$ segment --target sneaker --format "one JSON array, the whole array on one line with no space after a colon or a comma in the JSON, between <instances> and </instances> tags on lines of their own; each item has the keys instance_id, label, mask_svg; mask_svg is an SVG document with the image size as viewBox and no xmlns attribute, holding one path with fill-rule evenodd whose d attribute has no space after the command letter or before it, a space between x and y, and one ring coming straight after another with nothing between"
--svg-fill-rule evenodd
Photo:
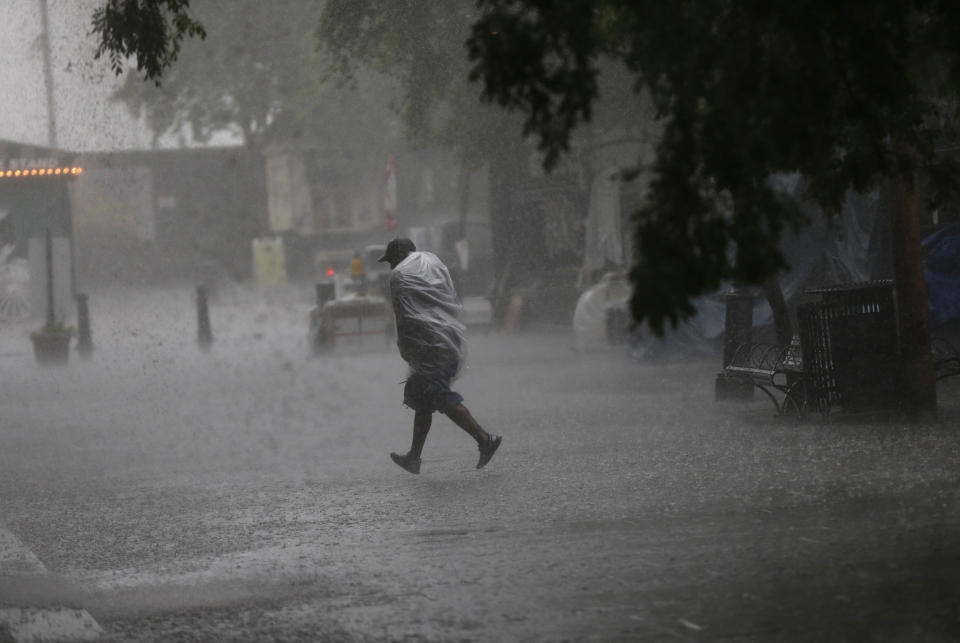
<instances>
[{"instance_id":1,"label":"sneaker","mask_svg":"<svg viewBox=\"0 0 960 643\"><path fill-rule=\"evenodd\" d=\"M491 434L486 440L478 445L480 456L476 468L481 469L488 463L495 453L500 445L502 438L501 436Z\"/></svg>"},{"instance_id":2,"label":"sneaker","mask_svg":"<svg viewBox=\"0 0 960 643\"><path fill-rule=\"evenodd\" d=\"M420 472L421 459L412 457L408 455L399 455L395 453L390 453L390 456L394 463L413 474L419 474Z\"/></svg>"}]
</instances>

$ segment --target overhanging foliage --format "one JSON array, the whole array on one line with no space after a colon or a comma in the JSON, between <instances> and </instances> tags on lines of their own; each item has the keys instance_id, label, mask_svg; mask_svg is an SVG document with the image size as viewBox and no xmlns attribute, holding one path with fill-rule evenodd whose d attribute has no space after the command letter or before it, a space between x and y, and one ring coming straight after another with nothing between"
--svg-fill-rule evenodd
<instances>
[{"instance_id":1,"label":"overhanging foliage","mask_svg":"<svg viewBox=\"0 0 960 643\"><path fill-rule=\"evenodd\" d=\"M473 77L483 82L486 99L525 114L525 129L536 138L549 164L568 148L574 126L591 118L599 63L606 56L634 72L636 91L648 91L664 124L648 202L636 214L636 262L631 271L633 316L658 331L694 313L690 299L727 281L757 283L786 267L778 246L784 228L802 226L807 221L795 204L776 197L767 180L775 172L800 172L808 179L810 195L830 213L837 210L847 189L864 190L888 178L908 175L921 168L937 182L938 195L952 190L953 169L934 151L947 123L955 122L960 56L960 8L952 2L885 0L867 3L839 3L826 0L702 0L665 3L654 0L478 0L483 13L468 43Z\"/></svg>"}]
</instances>

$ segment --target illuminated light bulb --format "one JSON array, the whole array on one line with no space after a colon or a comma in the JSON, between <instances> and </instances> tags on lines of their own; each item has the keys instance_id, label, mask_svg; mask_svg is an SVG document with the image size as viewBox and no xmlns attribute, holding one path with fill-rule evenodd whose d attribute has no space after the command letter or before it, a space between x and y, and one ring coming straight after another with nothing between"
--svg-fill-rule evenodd
<instances>
[{"instance_id":1,"label":"illuminated light bulb","mask_svg":"<svg viewBox=\"0 0 960 643\"><path fill-rule=\"evenodd\" d=\"M36 169L32 169L31 171L30 169L30 175L32 176L36 176L38 172Z\"/></svg>"},{"instance_id":2,"label":"illuminated light bulb","mask_svg":"<svg viewBox=\"0 0 960 643\"><path fill-rule=\"evenodd\" d=\"M21 171L20 170L16 170L14 174L17 178L18 177L21 175Z\"/></svg>"},{"instance_id":3,"label":"illuminated light bulb","mask_svg":"<svg viewBox=\"0 0 960 643\"><path fill-rule=\"evenodd\" d=\"M39 170L39 175L44 176L47 172L47 170L42 168L42 169Z\"/></svg>"},{"instance_id":4,"label":"illuminated light bulb","mask_svg":"<svg viewBox=\"0 0 960 643\"><path fill-rule=\"evenodd\" d=\"M83 172L83 168L82 167L78 167L77 169L77 173L80 174L84 173Z\"/></svg>"},{"instance_id":5,"label":"illuminated light bulb","mask_svg":"<svg viewBox=\"0 0 960 643\"><path fill-rule=\"evenodd\" d=\"M61 168L57 167L54 171L54 174L58 175L61 174Z\"/></svg>"}]
</instances>

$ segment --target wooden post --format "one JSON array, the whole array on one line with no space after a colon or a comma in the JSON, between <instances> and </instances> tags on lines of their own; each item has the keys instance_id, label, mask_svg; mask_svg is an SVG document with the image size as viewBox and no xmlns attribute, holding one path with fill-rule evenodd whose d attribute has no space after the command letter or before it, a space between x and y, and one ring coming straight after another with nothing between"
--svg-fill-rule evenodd
<instances>
[{"instance_id":1,"label":"wooden post","mask_svg":"<svg viewBox=\"0 0 960 643\"><path fill-rule=\"evenodd\" d=\"M723 355L723 368L731 363L735 351L738 346L752 341L754 295L750 291L742 289L733 291L725 296L725 321ZM752 400L754 393L754 384L725 377L723 373L719 373L716 379L715 386L715 400Z\"/></svg>"},{"instance_id":2,"label":"wooden post","mask_svg":"<svg viewBox=\"0 0 960 643\"><path fill-rule=\"evenodd\" d=\"M48 227L45 232L45 256L46 278L46 327L51 328L54 326L56 321L55 316L54 285L52 235Z\"/></svg>"},{"instance_id":3,"label":"wooden post","mask_svg":"<svg viewBox=\"0 0 960 643\"><path fill-rule=\"evenodd\" d=\"M725 297L725 318L723 360L722 366L726 367L731 363L735 349L738 345L751 342L752 338L754 297L750 291L741 288L729 293Z\"/></svg>"},{"instance_id":4,"label":"wooden post","mask_svg":"<svg viewBox=\"0 0 960 643\"><path fill-rule=\"evenodd\" d=\"M208 300L205 286L201 285L196 287L196 296L198 316L198 344L202 349L206 349L212 344L213 340L209 314Z\"/></svg>"},{"instance_id":5,"label":"wooden post","mask_svg":"<svg viewBox=\"0 0 960 643\"><path fill-rule=\"evenodd\" d=\"M929 305L925 282L915 180L912 176L904 176L894 180L892 197L893 253L902 365L903 401L905 409L910 412L935 412L937 404L936 397L936 383L932 355L931 337L929 327Z\"/></svg>"},{"instance_id":6,"label":"wooden post","mask_svg":"<svg viewBox=\"0 0 960 643\"><path fill-rule=\"evenodd\" d=\"M77 343L77 350L80 355L84 357L90 356L93 351L92 337L89 312L88 303L88 296L82 293L77 295L78 338Z\"/></svg>"}]
</instances>

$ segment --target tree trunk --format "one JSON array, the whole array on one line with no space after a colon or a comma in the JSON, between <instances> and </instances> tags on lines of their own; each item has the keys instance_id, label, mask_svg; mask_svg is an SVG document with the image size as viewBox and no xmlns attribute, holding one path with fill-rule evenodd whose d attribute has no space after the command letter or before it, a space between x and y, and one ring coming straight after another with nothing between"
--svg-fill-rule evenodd
<instances>
[{"instance_id":1,"label":"tree trunk","mask_svg":"<svg viewBox=\"0 0 960 643\"><path fill-rule=\"evenodd\" d=\"M780 346L785 346L789 345L793 337L793 331L792 324L789 313L779 281L776 276L772 276L763 282L762 287L765 296L772 310L776 334L777 342Z\"/></svg>"},{"instance_id":2,"label":"tree trunk","mask_svg":"<svg viewBox=\"0 0 960 643\"><path fill-rule=\"evenodd\" d=\"M517 256L520 251L513 226L513 193L524 171L524 162L526 158L526 149L522 146L509 146L502 149L489 160L490 192L490 213L491 235L494 269L494 282L490 296L495 321L501 322L506 310L506 295L510 285L511 273Z\"/></svg>"},{"instance_id":3,"label":"tree trunk","mask_svg":"<svg viewBox=\"0 0 960 643\"><path fill-rule=\"evenodd\" d=\"M924 276L915 182L912 176L894 179L892 200L893 244L893 254L901 349L904 404L906 410L912 412L934 412L936 408L936 390L929 325L929 307Z\"/></svg>"}]
</instances>

